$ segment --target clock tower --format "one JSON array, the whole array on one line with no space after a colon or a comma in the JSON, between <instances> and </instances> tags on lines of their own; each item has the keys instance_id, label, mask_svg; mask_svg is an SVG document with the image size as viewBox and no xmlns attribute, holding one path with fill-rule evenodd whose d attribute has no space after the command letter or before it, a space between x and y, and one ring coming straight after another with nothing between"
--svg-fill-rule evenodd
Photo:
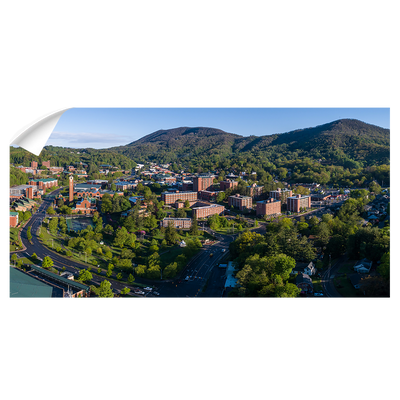
<instances>
[{"instance_id":1,"label":"clock tower","mask_svg":"<svg viewBox=\"0 0 400 400\"><path fill-rule=\"evenodd\" d=\"M74 188L73 181L73 177L71 174L69 177L69 202L71 203L73 200Z\"/></svg>"}]
</instances>

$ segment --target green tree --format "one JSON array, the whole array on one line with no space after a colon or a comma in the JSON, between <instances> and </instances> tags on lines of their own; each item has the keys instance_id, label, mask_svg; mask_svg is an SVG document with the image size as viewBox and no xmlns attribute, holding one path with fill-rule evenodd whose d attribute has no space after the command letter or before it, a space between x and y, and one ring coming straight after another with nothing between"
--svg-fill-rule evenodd
<instances>
[{"instance_id":1,"label":"green tree","mask_svg":"<svg viewBox=\"0 0 400 400\"><path fill-rule=\"evenodd\" d=\"M29 228L28 226L27 233L27 238L30 242L32 240L31 225Z\"/></svg>"},{"instance_id":2,"label":"green tree","mask_svg":"<svg viewBox=\"0 0 400 400\"><path fill-rule=\"evenodd\" d=\"M85 282L91 280L93 278L92 273L87 270L84 269L79 271L79 280L83 282Z\"/></svg>"},{"instance_id":3,"label":"green tree","mask_svg":"<svg viewBox=\"0 0 400 400\"><path fill-rule=\"evenodd\" d=\"M48 256L45 256L42 262L42 267L47 269L52 267L54 264L53 260Z\"/></svg>"},{"instance_id":4,"label":"green tree","mask_svg":"<svg viewBox=\"0 0 400 400\"><path fill-rule=\"evenodd\" d=\"M173 263L171 263L166 266L163 271L163 277L166 278L174 277L177 273L178 268L178 264L175 262Z\"/></svg>"},{"instance_id":5,"label":"green tree","mask_svg":"<svg viewBox=\"0 0 400 400\"><path fill-rule=\"evenodd\" d=\"M115 232L114 231L113 227L109 224L107 224L104 229L103 232L109 235L111 235Z\"/></svg>"},{"instance_id":6,"label":"green tree","mask_svg":"<svg viewBox=\"0 0 400 400\"><path fill-rule=\"evenodd\" d=\"M52 215L56 214L56 213L53 207L48 207L46 211L47 214Z\"/></svg>"},{"instance_id":7,"label":"green tree","mask_svg":"<svg viewBox=\"0 0 400 400\"><path fill-rule=\"evenodd\" d=\"M380 275L386 280L389 280L390 278L390 252L388 252L384 254L381 259L381 263L378 267L377 270Z\"/></svg>"},{"instance_id":8,"label":"green tree","mask_svg":"<svg viewBox=\"0 0 400 400\"><path fill-rule=\"evenodd\" d=\"M216 202L219 203L223 202L223 199L224 201L226 195L225 194L225 193L221 191L222 192L219 192L216 198Z\"/></svg>"},{"instance_id":9,"label":"green tree","mask_svg":"<svg viewBox=\"0 0 400 400\"><path fill-rule=\"evenodd\" d=\"M28 211L25 211L23 215L23 219L26 221L30 219L32 215L30 211L26 210Z\"/></svg>"},{"instance_id":10,"label":"green tree","mask_svg":"<svg viewBox=\"0 0 400 400\"><path fill-rule=\"evenodd\" d=\"M121 259L117 262L116 266L119 270L124 272L129 273L133 272L132 262L131 259Z\"/></svg>"},{"instance_id":11,"label":"green tree","mask_svg":"<svg viewBox=\"0 0 400 400\"><path fill-rule=\"evenodd\" d=\"M11 259L14 264L15 265L18 259L18 257L16 253L13 253L11 257Z\"/></svg>"},{"instance_id":12,"label":"green tree","mask_svg":"<svg viewBox=\"0 0 400 400\"><path fill-rule=\"evenodd\" d=\"M129 234L125 227L123 227L116 231L116 235L114 240L113 245L116 246L120 247L122 249L125 243L129 238Z\"/></svg>"},{"instance_id":13,"label":"green tree","mask_svg":"<svg viewBox=\"0 0 400 400\"><path fill-rule=\"evenodd\" d=\"M101 201L101 212L104 213L112 212L113 208L112 198L111 198L110 194L106 193L105 193L102 198Z\"/></svg>"},{"instance_id":14,"label":"green tree","mask_svg":"<svg viewBox=\"0 0 400 400\"><path fill-rule=\"evenodd\" d=\"M308 195L310 194L310 190L300 185L295 188L293 192L296 194L307 195Z\"/></svg>"},{"instance_id":15,"label":"green tree","mask_svg":"<svg viewBox=\"0 0 400 400\"><path fill-rule=\"evenodd\" d=\"M178 239L178 234L175 228L172 223L171 221L168 225L168 226L165 231L165 239L169 245L171 245L176 244L176 243Z\"/></svg>"},{"instance_id":16,"label":"green tree","mask_svg":"<svg viewBox=\"0 0 400 400\"><path fill-rule=\"evenodd\" d=\"M129 274L128 278L128 282L129 284L133 284L133 283L135 280L134 276L131 274Z\"/></svg>"},{"instance_id":17,"label":"green tree","mask_svg":"<svg viewBox=\"0 0 400 400\"><path fill-rule=\"evenodd\" d=\"M135 271L136 275L140 276L144 276L146 273L147 269L146 265L139 264L136 268L135 266Z\"/></svg>"},{"instance_id":18,"label":"green tree","mask_svg":"<svg viewBox=\"0 0 400 400\"><path fill-rule=\"evenodd\" d=\"M331 254L332 258L336 258L341 256L341 255L345 253L346 249L346 238L341 235L336 234L331 237L326 247L326 249L325 253L327 254Z\"/></svg>"},{"instance_id":19,"label":"green tree","mask_svg":"<svg viewBox=\"0 0 400 400\"><path fill-rule=\"evenodd\" d=\"M194 236L198 236L199 234L198 224L196 215L194 214L193 216L192 223L191 227L189 231L190 235Z\"/></svg>"},{"instance_id":20,"label":"green tree","mask_svg":"<svg viewBox=\"0 0 400 400\"><path fill-rule=\"evenodd\" d=\"M54 233L57 232L58 224L58 219L57 217L53 217L49 223L48 227L50 231L50 232Z\"/></svg>"},{"instance_id":21,"label":"green tree","mask_svg":"<svg viewBox=\"0 0 400 400\"><path fill-rule=\"evenodd\" d=\"M100 286L97 291L98 298L99 297L103 297L110 298L114 297L113 291L112 291L110 282L106 280L102 281L104 282L101 282Z\"/></svg>"},{"instance_id":22,"label":"green tree","mask_svg":"<svg viewBox=\"0 0 400 400\"><path fill-rule=\"evenodd\" d=\"M129 289L131 288L123 287L125 288L121 289L120 293L121 295L125 295L129 294L131 290Z\"/></svg>"}]
</instances>

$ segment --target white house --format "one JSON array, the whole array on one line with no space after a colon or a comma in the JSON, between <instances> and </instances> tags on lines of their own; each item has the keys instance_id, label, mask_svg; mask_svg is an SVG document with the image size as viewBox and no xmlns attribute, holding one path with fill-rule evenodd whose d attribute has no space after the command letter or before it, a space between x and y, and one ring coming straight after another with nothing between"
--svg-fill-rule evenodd
<instances>
[{"instance_id":1,"label":"white house","mask_svg":"<svg viewBox=\"0 0 400 400\"><path fill-rule=\"evenodd\" d=\"M291 275L295 275L299 273L299 272L302 273L306 274L309 276L315 275L317 271L312 261L309 263L297 263L294 269L292 270Z\"/></svg>"},{"instance_id":2,"label":"white house","mask_svg":"<svg viewBox=\"0 0 400 400\"><path fill-rule=\"evenodd\" d=\"M363 260L357 261L353 269L359 273L369 273L372 266L372 261L367 260L369 259L364 258Z\"/></svg>"}]
</instances>

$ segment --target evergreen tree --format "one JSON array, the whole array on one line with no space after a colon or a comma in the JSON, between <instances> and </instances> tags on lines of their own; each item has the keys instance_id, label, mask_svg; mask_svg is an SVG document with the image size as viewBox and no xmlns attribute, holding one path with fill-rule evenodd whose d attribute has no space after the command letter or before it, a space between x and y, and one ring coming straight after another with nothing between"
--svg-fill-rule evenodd
<instances>
[{"instance_id":1,"label":"evergreen tree","mask_svg":"<svg viewBox=\"0 0 400 400\"><path fill-rule=\"evenodd\" d=\"M196 215L195 213L192 220L192 224L189 233L193 236L198 236L199 234L198 224Z\"/></svg>"},{"instance_id":2,"label":"evergreen tree","mask_svg":"<svg viewBox=\"0 0 400 400\"><path fill-rule=\"evenodd\" d=\"M169 245L177 244L176 243L179 237L177 231L173 225L173 223L171 222L169 222L168 226L165 230L165 239Z\"/></svg>"}]
</instances>

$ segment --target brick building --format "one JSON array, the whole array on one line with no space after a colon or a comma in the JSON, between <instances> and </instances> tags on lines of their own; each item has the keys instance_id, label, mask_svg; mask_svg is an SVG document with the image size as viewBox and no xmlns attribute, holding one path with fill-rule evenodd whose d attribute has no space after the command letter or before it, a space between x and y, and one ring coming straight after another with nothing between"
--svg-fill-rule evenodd
<instances>
[{"instance_id":1,"label":"brick building","mask_svg":"<svg viewBox=\"0 0 400 400\"><path fill-rule=\"evenodd\" d=\"M31 168L33 169L37 169L38 167L38 162L36 161L32 161L31 164Z\"/></svg>"},{"instance_id":2,"label":"brick building","mask_svg":"<svg viewBox=\"0 0 400 400\"><path fill-rule=\"evenodd\" d=\"M31 180L29 181L29 185L39 186L37 187L40 189L45 190L49 188L54 187L58 185L58 180L53 178L49 178L45 179L37 179Z\"/></svg>"},{"instance_id":3,"label":"brick building","mask_svg":"<svg viewBox=\"0 0 400 400\"><path fill-rule=\"evenodd\" d=\"M81 212L81 214L93 214L97 209L96 205L96 201L95 199L87 198L82 198L76 203L76 207L71 209L73 213L77 213Z\"/></svg>"},{"instance_id":4,"label":"brick building","mask_svg":"<svg viewBox=\"0 0 400 400\"><path fill-rule=\"evenodd\" d=\"M197 193L195 192L190 192L177 191L173 192L165 192L161 193L161 200L164 201L164 204L172 204L178 201L179 200L183 200L183 201L187 200L191 201L193 200L197 200Z\"/></svg>"},{"instance_id":5,"label":"brick building","mask_svg":"<svg viewBox=\"0 0 400 400\"><path fill-rule=\"evenodd\" d=\"M224 181L221 181L220 184L220 191L224 191L228 189L235 188L238 184L238 182L233 180L228 179Z\"/></svg>"},{"instance_id":6,"label":"brick building","mask_svg":"<svg viewBox=\"0 0 400 400\"><path fill-rule=\"evenodd\" d=\"M184 208L185 206L185 201L178 201L174 203L175 208L179 209L180 208ZM189 207L191 207L198 202L197 198L196 200L188 200L189 202Z\"/></svg>"},{"instance_id":7,"label":"brick building","mask_svg":"<svg viewBox=\"0 0 400 400\"><path fill-rule=\"evenodd\" d=\"M214 178L211 176L196 176L198 177L193 177L193 191L196 192L204 190L208 190L212 189L213 181Z\"/></svg>"},{"instance_id":8,"label":"brick building","mask_svg":"<svg viewBox=\"0 0 400 400\"><path fill-rule=\"evenodd\" d=\"M193 191L193 182L191 181L183 181L182 184L182 191Z\"/></svg>"},{"instance_id":9,"label":"brick building","mask_svg":"<svg viewBox=\"0 0 400 400\"><path fill-rule=\"evenodd\" d=\"M171 222L175 228L178 229L190 229L192 225L192 219L190 218L169 218L167 217L160 221L160 226L164 227L168 227Z\"/></svg>"},{"instance_id":10,"label":"brick building","mask_svg":"<svg viewBox=\"0 0 400 400\"><path fill-rule=\"evenodd\" d=\"M15 227L17 226L19 221L18 220L19 216L18 212L14 212L10 211L10 227Z\"/></svg>"},{"instance_id":11,"label":"brick building","mask_svg":"<svg viewBox=\"0 0 400 400\"><path fill-rule=\"evenodd\" d=\"M252 185L246 187L246 194L251 197L255 199L258 199L263 194L264 186L259 186L255 184L257 183L253 183Z\"/></svg>"},{"instance_id":12,"label":"brick building","mask_svg":"<svg viewBox=\"0 0 400 400\"><path fill-rule=\"evenodd\" d=\"M282 201L271 198L270 199L259 201L256 204L256 215L258 216L271 215L277 215L281 214L281 202Z\"/></svg>"},{"instance_id":13,"label":"brick building","mask_svg":"<svg viewBox=\"0 0 400 400\"><path fill-rule=\"evenodd\" d=\"M225 207L217 204L210 204L210 205L195 207L192 208L193 214L194 217L195 215L197 219L203 218L216 214L221 214L225 211Z\"/></svg>"},{"instance_id":14,"label":"brick building","mask_svg":"<svg viewBox=\"0 0 400 400\"><path fill-rule=\"evenodd\" d=\"M204 190L198 192L198 197L200 200L209 201L215 201L218 195L219 191L210 191Z\"/></svg>"},{"instance_id":15,"label":"brick building","mask_svg":"<svg viewBox=\"0 0 400 400\"><path fill-rule=\"evenodd\" d=\"M311 207L311 196L302 196L299 194L297 195L292 197L288 197L287 200L287 210L293 212L300 212L300 208L307 209Z\"/></svg>"},{"instance_id":16,"label":"brick building","mask_svg":"<svg viewBox=\"0 0 400 400\"><path fill-rule=\"evenodd\" d=\"M286 204L286 200L287 198L292 196L292 190L278 188L277 190L269 192L269 197L273 198L282 202L282 204Z\"/></svg>"},{"instance_id":17,"label":"brick building","mask_svg":"<svg viewBox=\"0 0 400 400\"><path fill-rule=\"evenodd\" d=\"M40 190L37 186L29 185L19 185L14 187L10 188L10 199L12 200L21 198L25 196L26 197L30 199L36 198L40 198L41 196L42 190Z\"/></svg>"},{"instance_id":18,"label":"brick building","mask_svg":"<svg viewBox=\"0 0 400 400\"><path fill-rule=\"evenodd\" d=\"M42 166L44 166L48 168L50 168L50 161L42 161Z\"/></svg>"},{"instance_id":19,"label":"brick building","mask_svg":"<svg viewBox=\"0 0 400 400\"><path fill-rule=\"evenodd\" d=\"M228 203L229 207L233 206L233 207L237 208L242 211L245 209L252 209L252 198L247 196L243 196L238 194L231 196L228 197Z\"/></svg>"}]
</instances>

